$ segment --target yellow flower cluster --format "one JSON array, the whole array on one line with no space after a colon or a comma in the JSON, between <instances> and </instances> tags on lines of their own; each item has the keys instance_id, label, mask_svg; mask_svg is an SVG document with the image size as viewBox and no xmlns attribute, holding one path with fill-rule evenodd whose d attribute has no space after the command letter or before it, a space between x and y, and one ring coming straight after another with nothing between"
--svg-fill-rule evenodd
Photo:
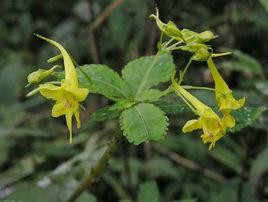
<instances>
[{"instance_id":1,"label":"yellow flower cluster","mask_svg":"<svg viewBox=\"0 0 268 202\"><path fill-rule=\"evenodd\" d=\"M52 117L58 117L65 114L66 121L70 136L70 143L72 143L72 117L74 116L76 120L77 124L77 128L80 128L79 106L79 102L83 102L88 95L89 90L85 88L79 88L79 85L76 70L71 58L65 49L58 43L52 40L39 35L35 35L53 45L59 49L63 58L64 67L65 79L61 81L59 86L52 84L52 82L48 82L43 84L40 84L38 88L30 92L27 96L30 96L38 92L43 96L48 99L54 100L55 103L52 109ZM56 67L53 67L49 70L39 70L30 74L28 77L29 84L34 83L38 83L46 77L53 73L53 72Z\"/></svg>"},{"instance_id":2,"label":"yellow flower cluster","mask_svg":"<svg viewBox=\"0 0 268 202\"><path fill-rule=\"evenodd\" d=\"M209 151L214 147L216 142L222 138L226 133L228 129L235 126L235 119L231 114L232 111L243 107L245 102L245 98L237 100L233 97L231 90L219 73L211 57L217 57L229 54L230 53L213 54L210 46L204 44L216 37L211 31L206 31L199 33L186 29L180 30L171 20L166 24L159 19L159 13L157 9L156 15L151 15L150 17L156 20L156 23L161 32L165 35L171 38L168 42L163 42L160 47L160 51L164 50L168 51L179 50L187 51L193 53L190 61L180 76L179 83L174 80L175 72L171 79L172 85L176 93L180 96L199 118L187 121L182 130L185 133L193 131L198 129L202 129L203 133L201 137L204 144L209 143ZM221 119L213 110L213 109L203 103L184 89L180 84L189 65L192 60L199 61L206 61L213 78L215 86L215 96L219 110L222 114ZM173 45L169 45L173 40L177 41Z\"/></svg>"}]
</instances>

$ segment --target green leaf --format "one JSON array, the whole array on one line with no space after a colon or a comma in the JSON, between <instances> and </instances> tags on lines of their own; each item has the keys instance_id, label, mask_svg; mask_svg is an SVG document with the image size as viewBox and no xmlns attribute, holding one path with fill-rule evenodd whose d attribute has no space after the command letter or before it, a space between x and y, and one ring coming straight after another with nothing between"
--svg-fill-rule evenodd
<instances>
[{"instance_id":1,"label":"green leaf","mask_svg":"<svg viewBox=\"0 0 268 202\"><path fill-rule=\"evenodd\" d=\"M249 126L255 122L262 114L268 108L264 107L244 107L236 111L233 111L232 113L236 120L236 124L234 128L230 129L230 132L236 132L241 130L244 128Z\"/></svg>"},{"instance_id":2,"label":"green leaf","mask_svg":"<svg viewBox=\"0 0 268 202\"><path fill-rule=\"evenodd\" d=\"M138 94L136 98L136 101L140 102L151 101L151 102L156 100L165 95L167 93L163 92L162 92L156 89L148 89L150 90L146 90Z\"/></svg>"},{"instance_id":3,"label":"green leaf","mask_svg":"<svg viewBox=\"0 0 268 202\"><path fill-rule=\"evenodd\" d=\"M160 141L158 140L163 140L166 133L168 123L167 121L168 119L162 111L157 107L152 104L145 103L141 103L126 110L122 112L120 119L121 128L122 128L124 136L128 139L128 141L133 143L133 144L137 145L143 142L147 142L151 140Z\"/></svg>"},{"instance_id":4,"label":"green leaf","mask_svg":"<svg viewBox=\"0 0 268 202\"><path fill-rule=\"evenodd\" d=\"M122 75L123 79L127 82L132 89L133 93L133 96L136 98L141 92L150 88L162 82L166 82L169 81L171 74L175 68L171 54L166 53L164 54L160 54L153 56L142 57L138 59L132 61L127 64L122 71Z\"/></svg>"},{"instance_id":5,"label":"green leaf","mask_svg":"<svg viewBox=\"0 0 268 202\"><path fill-rule=\"evenodd\" d=\"M104 107L100 109L95 112L90 116L90 120L95 121L103 121L113 119L119 116L121 112L125 109L129 108L130 107L135 103L128 100L121 100L112 105L113 106Z\"/></svg>"},{"instance_id":6,"label":"green leaf","mask_svg":"<svg viewBox=\"0 0 268 202\"><path fill-rule=\"evenodd\" d=\"M148 181L140 185L139 189L138 198L138 202L158 202L160 201L159 192L157 185L155 181Z\"/></svg>"},{"instance_id":7,"label":"green leaf","mask_svg":"<svg viewBox=\"0 0 268 202\"><path fill-rule=\"evenodd\" d=\"M122 80L118 73L117 73L105 65L98 65L94 64L90 65L84 65L77 69L80 83L83 86L87 86L91 91L91 87L92 88L97 92L113 100L117 100L119 98L128 98L129 96L129 92L127 84Z\"/></svg>"}]
</instances>

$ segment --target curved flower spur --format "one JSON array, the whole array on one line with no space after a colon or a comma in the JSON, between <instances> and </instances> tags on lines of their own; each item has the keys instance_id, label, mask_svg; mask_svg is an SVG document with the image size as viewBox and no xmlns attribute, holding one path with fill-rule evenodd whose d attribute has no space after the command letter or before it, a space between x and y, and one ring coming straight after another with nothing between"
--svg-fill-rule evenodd
<instances>
[{"instance_id":1,"label":"curved flower spur","mask_svg":"<svg viewBox=\"0 0 268 202\"><path fill-rule=\"evenodd\" d=\"M60 82L60 86L55 85L50 82L38 85L40 86L26 95L30 96L38 92L44 97L52 100L56 101L52 109L52 117L57 117L65 115L66 121L70 136L70 143L72 143L72 117L74 116L76 120L77 124L77 128L80 128L81 124L80 125L79 108L79 103L85 100L89 93L89 90L85 88L79 88L78 78L75 67L70 56L67 52L63 47L63 46L58 43L57 42L37 34L35 35L53 45L59 49L63 58L65 78ZM53 73L51 72L55 69L51 68L53 69L48 73ZM45 74L46 77L50 74Z\"/></svg>"}]
</instances>

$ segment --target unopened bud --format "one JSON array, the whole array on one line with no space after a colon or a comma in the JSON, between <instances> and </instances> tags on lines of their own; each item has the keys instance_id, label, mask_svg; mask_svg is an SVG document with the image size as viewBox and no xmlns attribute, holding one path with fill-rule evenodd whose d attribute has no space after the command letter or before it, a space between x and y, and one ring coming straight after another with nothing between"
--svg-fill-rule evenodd
<instances>
[{"instance_id":1,"label":"unopened bud","mask_svg":"<svg viewBox=\"0 0 268 202\"><path fill-rule=\"evenodd\" d=\"M196 35L196 39L195 41L200 43L204 43L209 41L215 38L215 36L213 32L209 31L206 31L202 32Z\"/></svg>"},{"instance_id":2,"label":"unopened bud","mask_svg":"<svg viewBox=\"0 0 268 202\"><path fill-rule=\"evenodd\" d=\"M194 53L201 49L207 49L208 47L207 45L200 43L191 42L191 43L186 44L188 45L180 46L179 49L181 50L190 52Z\"/></svg>"},{"instance_id":3,"label":"unopened bud","mask_svg":"<svg viewBox=\"0 0 268 202\"><path fill-rule=\"evenodd\" d=\"M188 43L192 41L194 41L195 37L197 34L197 33L188 29L184 29L180 32L182 33L182 37L186 43Z\"/></svg>"},{"instance_id":4,"label":"unopened bud","mask_svg":"<svg viewBox=\"0 0 268 202\"><path fill-rule=\"evenodd\" d=\"M50 70L49 68L49 70L39 69L38 70L31 73L27 76L28 84L29 85L34 83L38 83L40 82L47 77L53 73L56 68L61 67L58 65L53 66Z\"/></svg>"},{"instance_id":5,"label":"unopened bud","mask_svg":"<svg viewBox=\"0 0 268 202\"><path fill-rule=\"evenodd\" d=\"M148 17L155 19L157 25L160 30L161 31L168 36L177 40L182 40L182 34L181 32L175 24L174 22L170 21L166 24L162 22L159 18L159 12L157 8L156 13L156 15L153 14Z\"/></svg>"},{"instance_id":6,"label":"unopened bud","mask_svg":"<svg viewBox=\"0 0 268 202\"><path fill-rule=\"evenodd\" d=\"M63 57L62 54L58 54L60 55L57 55L53 57L48 59L47 62L50 63L55 62L62 58Z\"/></svg>"},{"instance_id":7,"label":"unopened bud","mask_svg":"<svg viewBox=\"0 0 268 202\"><path fill-rule=\"evenodd\" d=\"M194 53L193 57L192 55L192 60L195 61L207 61L210 56L211 55L207 49L203 48L200 49Z\"/></svg>"}]
</instances>

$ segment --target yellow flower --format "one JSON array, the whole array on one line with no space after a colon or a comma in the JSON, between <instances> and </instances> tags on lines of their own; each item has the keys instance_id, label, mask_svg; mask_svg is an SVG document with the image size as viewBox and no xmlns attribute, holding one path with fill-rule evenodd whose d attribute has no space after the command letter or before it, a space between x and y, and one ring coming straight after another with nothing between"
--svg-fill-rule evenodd
<instances>
[{"instance_id":1,"label":"yellow flower","mask_svg":"<svg viewBox=\"0 0 268 202\"><path fill-rule=\"evenodd\" d=\"M72 118L74 114L77 124L77 128L80 128L79 107L79 102L82 102L88 96L89 90L85 88L79 88L78 80L76 71L73 63L69 55L65 49L58 43L52 40L39 35L35 35L44 40L57 47L60 51L63 58L65 73L65 79L61 81L61 86L57 86L50 83L40 84L38 88L29 93L27 96L30 96L38 92L47 99L51 99L56 101L52 109L52 117L58 117L65 114L67 126L69 130L70 136L70 143L72 143Z\"/></svg>"},{"instance_id":2,"label":"yellow flower","mask_svg":"<svg viewBox=\"0 0 268 202\"><path fill-rule=\"evenodd\" d=\"M204 144L209 143L210 143L209 150L210 150L214 147L216 142L224 136L226 132L226 129L230 124L228 119L220 119L218 115L210 108L188 92L183 88L174 80L174 75L172 79L172 82L173 86L178 94L179 94L182 98L194 111L199 117L198 119L195 119L187 121L182 130L185 133L193 131L193 130L202 129L203 133L204 133L201 137Z\"/></svg>"},{"instance_id":3,"label":"yellow flower","mask_svg":"<svg viewBox=\"0 0 268 202\"><path fill-rule=\"evenodd\" d=\"M209 68L214 80L215 86L215 90L216 100L220 109L224 116L224 118L230 120L228 121L233 123L231 125L233 128L235 125L235 120L230 114L231 111L234 110L241 108L244 105L245 101L245 97L241 99L237 100L233 97L232 92L232 91L228 86L224 80L219 73L211 57L207 60L208 66Z\"/></svg>"}]
</instances>

